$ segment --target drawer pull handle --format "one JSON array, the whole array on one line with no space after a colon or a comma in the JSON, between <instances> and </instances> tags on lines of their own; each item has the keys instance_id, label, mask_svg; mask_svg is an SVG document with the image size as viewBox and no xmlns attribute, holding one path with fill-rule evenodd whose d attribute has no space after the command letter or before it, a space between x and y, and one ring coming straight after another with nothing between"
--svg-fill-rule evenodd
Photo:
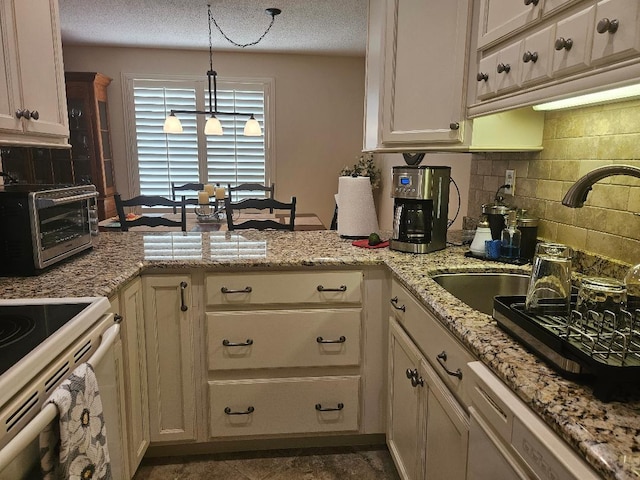
<instances>
[{"instance_id":1,"label":"drawer pull handle","mask_svg":"<svg viewBox=\"0 0 640 480\"><path fill-rule=\"evenodd\" d=\"M487 73L481 72L479 72L476 77L477 81L479 82L484 81L484 82L488 81L489 77Z\"/></svg>"},{"instance_id":2,"label":"drawer pull handle","mask_svg":"<svg viewBox=\"0 0 640 480\"><path fill-rule=\"evenodd\" d=\"M223 347L224 346L231 347L240 347L249 346L253 344L253 340L252 339L248 339L244 342L240 342L236 343L230 341L226 339L225 338L222 342Z\"/></svg>"},{"instance_id":3,"label":"drawer pull handle","mask_svg":"<svg viewBox=\"0 0 640 480\"><path fill-rule=\"evenodd\" d=\"M414 387L415 388L419 386L424 387L424 380L422 377L418 377L416 376L411 378L411 383L413 388Z\"/></svg>"},{"instance_id":4,"label":"drawer pull handle","mask_svg":"<svg viewBox=\"0 0 640 480\"><path fill-rule=\"evenodd\" d=\"M499 63L497 66L497 73L509 73L511 68L510 64Z\"/></svg>"},{"instance_id":5,"label":"drawer pull handle","mask_svg":"<svg viewBox=\"0 0 640 480\"><path fill-rule=\"evenodd\" d=\"M406 375L408 379L417 378L418 376L418 370L416 369L407 369L406 371Z\"/></svg>"},{"instance_id":6,"label":"drawer pull handle","mask_svg":"<svg viewBox=\"0 0 640 480\"><path fill-rule=\"evenodd\" d=\"M538 53L536 52L532 52L528 51L523 54L523 62L526 63L531 62L536 63L538 59Z\"/></svg>"},{"instance_id":7,"label":"drawer pull handle","mask_svg":"<svg viewBox=\"0 0 640 480\"><path fill-rule=\"evenodd\" d=\"M398 302L398 297L396 296L390 300L390 302L395 309L404 312L406 311L406 309L405 305L398 306L397 304Z\"/></svg>"},{"instance_id":8,"label":"drawer pull handle","mask_svg":"<svg viewBox=\"0 0 640 480\"><path fill-rule=\"evenodd\" d=\"M320 344L333 344L344 343L346 342L346 338L345 336L341 336L336 340L326 340L322 338L324 337L319 336L316 338L316 342Z\"/></svg>"},{"instance_id":9,"label":"drawer pull handle","mask_svg":"<svg viewBox=\"0 0 640 480\"><path fill-rule=\"evenodd\" d=\"M344 404L339 402L335 408L328 407L324 407L324 409L320 403L319 403L315 405L315 409L318 411L324 412L333 411L339 411L343 409L344 408Z\"/></svg>"},{"instance_id":10,"label":"drawer pull handle","mask_svg":"<svg viewBox=\"0 0 640 480\"><path fill-rule=\"evenodd\" d=\"M447 355L445 351L442 351L441 353L437 355L437 360L440 365L441 365L448 375L458 377L456 378L462 379L462 372L459 368L455 371L452 371L448 369L445 363L447 359Z\"/></svg>"},{"instance_id":11,"label":"drawer pull handle","mask_svg":"<svg viewBox=\"0 0 640 480\"><path fill-rule=\"evenodd\" d=\"M248 286L243 289L237 290L231 290L226 287L221 287L221 292L224 294L243 293L251 293L252 291L252 287Z\"/></svg>"},{"instance_id":12,"label":"drawer pull handle","mask_svg":"<svg viewBox=\"0 0 640 480\"><path fill-rule=\"evenodd\" d=\"M225 414L230 415L247 415L253 413L255 409L254 408L253 406L249 406L246 411L239 411L235 412L230 409L230 407L225 407L224 412Z\"/></svg>"},{"instance_id":13,"label":"drawer pull handle","mask_svg":"<svg viewBox=\"0 0 640 480\"><path fill-rule=\"evenodd\" d=\"M555 50L559 51L563 50L563 49L568 51L572 49L573 41L570 37L566 39L562 37L559 37L555 42L554 46Z\"/></svg>"},{"instance_id":14,"label":"drawer pull handle","mask_svg":"<svg viewBox=\"0 0 640 480\"><path fill-rule=\"evenodd\" d=\"M602 18L598 23L596 29L599 34L610 33L615 33L618 29L619 25L619 21L616 19L610 20L607 18Z\"/></svg>"},{"instance_id":15,"label":"drawer pull handle","mask_svg":"<svg viewBox=\"0 0 640 480\"><path fill-rule=\"evenodd\" d=\"M185 292L188 285L187 282L183 281L180 284L180 297L181 303L180 310L184 312L188 310L188 306L186 305L185 298Z\"/></svg>"},{"instance_id":16,"label":"drawer pull handle","mask_svg":"<svg viewBox=\"0 0 640 480\"><path fill-rule=\"evenodd\" d=\"M318 285L317 287L317 291L320 292L344 292L348 289L346 285L341 285L340 287L336 288L327 288L322 285Z\"/></svg>"}]
</instances>

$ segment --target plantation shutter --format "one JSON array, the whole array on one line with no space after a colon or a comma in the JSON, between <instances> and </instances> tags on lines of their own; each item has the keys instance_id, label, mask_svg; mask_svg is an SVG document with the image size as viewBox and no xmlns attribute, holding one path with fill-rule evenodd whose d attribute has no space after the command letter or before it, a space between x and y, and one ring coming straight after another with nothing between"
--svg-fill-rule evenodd
<instances>
[{"instance_id":1,"label":"plantation shutter","mask_svg":"<svg viewBox=\"0 0 640 480\"><path fill-rule=\"evenodd\" d=\"M134 95L135 119L140 194L171 197L171 182L180 185L186 183L217 183L225 187L229 184L234 186L241 183L266 183L266 163L265 136L248 137L243 134L248 115L217 115L223 126L223 136L205 136L202 130L207 116L191 114L177 114L183 127L183 134L165 134L162 129L166 117L171 110L207 110L208 96L203 83L153 80L134 80ZM265 91L263 85L238 83L235 89L233 83L227 83L224 88L218 89L218 111L252 113L265 132ZM199 144L206 153L206 158L199 162L198 156Z\"/></svg>"}]
</instances>

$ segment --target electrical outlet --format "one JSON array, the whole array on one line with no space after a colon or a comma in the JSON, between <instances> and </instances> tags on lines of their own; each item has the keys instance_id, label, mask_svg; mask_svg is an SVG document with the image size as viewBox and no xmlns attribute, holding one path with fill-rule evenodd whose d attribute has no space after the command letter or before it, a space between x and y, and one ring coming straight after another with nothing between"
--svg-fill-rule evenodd
<instances>
[{"instance_id":1,"label":"electrical outlet","mask_svg":"<svg viewBox=\"0 0 640 480\"><path fill-rule=\"evenodd\" d=\"M515 170L506 170L505 176L505 180L504 184L506 185L510 185L510 187L505 187L504 192L505 194L510 195L514 195L515 193L515 187L516 175Z\"/></svg>"}]
</instances>

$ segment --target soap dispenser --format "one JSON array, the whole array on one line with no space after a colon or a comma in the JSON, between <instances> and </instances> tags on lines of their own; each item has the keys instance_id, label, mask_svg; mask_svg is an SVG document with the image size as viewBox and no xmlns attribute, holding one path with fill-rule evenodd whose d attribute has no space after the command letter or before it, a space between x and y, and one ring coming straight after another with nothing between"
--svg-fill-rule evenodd
<instances>
[{"instance_id":1,"label":"soap dispenser","mask_svg":"<svg viewBox=\"0 0 640 480\"><path fill-rule=\"evenodd\" d=\"M509 212L508 217L507 227L503 229L501 237L501 256L511 260L518 259L520 255L521 237L521 232L517 227L517 212L513 210Z\"/></svg>"},{"instance_id":2,"label":"soap dispenser","mask_svg":"<svg viewBox=\"0 0 640 480\"><path fill-rule=\"evenodd\" d=\"M482 257L486 257L485 245L485 241L492 240L491 229L487 218L484 214L480 219L478 225L475 235L470 246L470 252L475 256Z\"/></svg>"}]
</instances>

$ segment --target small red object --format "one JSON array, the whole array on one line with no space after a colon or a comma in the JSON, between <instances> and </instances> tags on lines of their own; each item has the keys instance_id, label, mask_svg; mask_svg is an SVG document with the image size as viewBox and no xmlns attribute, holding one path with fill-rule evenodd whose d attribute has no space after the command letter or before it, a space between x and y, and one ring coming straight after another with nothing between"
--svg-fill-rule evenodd
<instances>
[{"instance_id":1,"label":"small red object","mask_svg":"<svg viewBox=\"0 0 640 480\"><path fill-rule=\"evenodd\" d=\"M369 245L368 240L369 239L363 239L361 240L356 240L352 242L352 245L357 247L373 249L380 248L388 247L389 245L389 241L387 240L375 245Z\"/></svg>"}]
</instances>

